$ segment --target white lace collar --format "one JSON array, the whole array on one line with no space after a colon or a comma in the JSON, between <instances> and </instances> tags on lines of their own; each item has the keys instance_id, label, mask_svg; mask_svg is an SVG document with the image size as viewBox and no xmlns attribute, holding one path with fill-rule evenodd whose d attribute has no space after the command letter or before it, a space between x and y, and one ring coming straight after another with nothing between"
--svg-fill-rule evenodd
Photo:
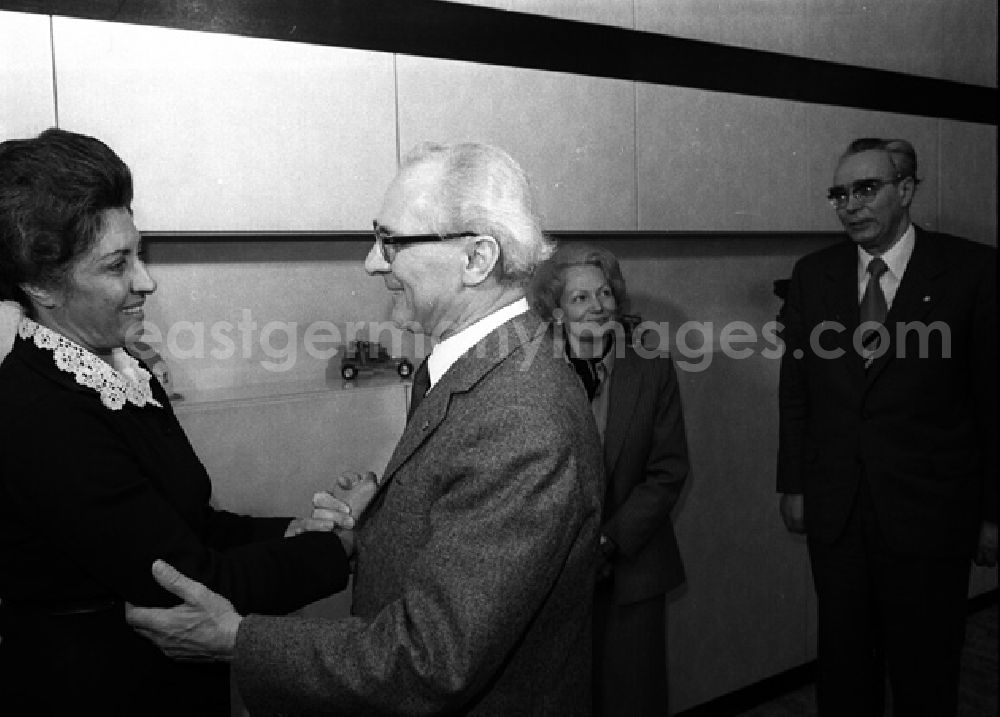
<instances>
[{"instance_id":1,"label":"white lace collar","mask_svg":"<svg viewBox=\"0 0 1000 717\"><path fill-rule=\"evenodd\" d=\"M97 391L104 406L112 410L120 410L127 401L139 407L149 404L162 408L161 404L152 396L150 385L150 373L141 366L136 359L120 348L113 350L111 358L114 366L110 365L88 350L27 317L22 317L17 332L22 339L32 338L37 348L53 350L55 363L60 370L73 374L78 384Z\"/></svg>"}]
</instances>

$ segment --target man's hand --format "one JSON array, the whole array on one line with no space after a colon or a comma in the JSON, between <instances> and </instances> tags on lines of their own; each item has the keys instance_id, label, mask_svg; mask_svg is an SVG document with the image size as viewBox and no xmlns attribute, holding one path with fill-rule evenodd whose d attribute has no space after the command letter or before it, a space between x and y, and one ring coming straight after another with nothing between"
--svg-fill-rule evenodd
<instances>
[{"instance_id":1,"label":"man's hand","mask_svg":"<svg viewBox=\"0 0 1000 717\"><path fill-rule=\"evenodd\" d=\"M126 621L139 633L156 644L166 655L176 660L191 661L230 661L234 650L236 635L242 618L227 599L211 591L203 585L188 578L162 560L156 560L152 567L153 578L163 587L183 600L183 604L170 608L143 608L126 604Z\"/></svg>"},{"instance_id":2,"label":"man's hand","mask_svg":"<svg viewBox=\"0 0 1000 717\"><path fill-rule=\"evenodd\" d=\"M796 534L804 534L806 531L805 521L804 502L802 494L795 494L785 493L781 495L779 507L780 513L787 530Z\"/></svg>"},{"instance_id":3,"label":"man's hand","mask_svg":"<svg viewBox=\"0 0 1000 717\"><path fill-rule=\"evenodd\" d=\"M998 551L998 528L997 524L989 521L983 521L981 528L977 552L974 558L975 565L993 567L997 565Z\"/></svg>"},{"instance_id":4,"label":"man's hand","mask_svg":"<svg viewBox=\"0 0 1000 717\"><path fill-rule=\"evenodd\" d=\"M377 479L374 473L369 471L364 474L348 473L337 478L337 485L333 489L316 493L313 497L313 510L310 517L291 521L285 533L285 537L291 537L307 531L348 531L353 529L356 522L372 498L377 487Z\"/></svg>"},{"instance_id":5,"label":"man's hand","mask_svg":"<svg viewBox=\"0 0 1000 717\"><path fill-rule=\"evenodd\" d=\"M356 521L351 514L351 509L349 505L324 491L313 495L313 510L310 518L302 518L291 520L283 536L287 538L309 531L326 532L337 530L353 530Z\"/></svg>"},{"instance_id":6,"label":"man's hand","mask_svg":"<svg viewBox=\"0 0 1000 717\"><path fill-rule=\"evenodd\" d=\"M337 485L328 491L315 494L313 502L314 508L312 519L325 519L335 517L329 512L332 501L337 501L348 507L350 515L356 520L360 518L374 495L378 485L375 473L369 471L363 474L355 473L347 473L340 476L337 480Z\"/></svg>"}]
</instances>

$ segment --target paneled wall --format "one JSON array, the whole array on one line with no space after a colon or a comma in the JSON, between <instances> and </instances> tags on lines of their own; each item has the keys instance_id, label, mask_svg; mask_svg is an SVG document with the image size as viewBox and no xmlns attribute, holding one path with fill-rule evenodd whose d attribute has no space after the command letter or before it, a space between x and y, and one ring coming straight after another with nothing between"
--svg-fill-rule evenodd
<instances>
[{"instance_id":1,"label":"paneled wall","mask_svg":"<svg viewBox=\"0 0 1000 717\"><path fill-rule=\"evenodd\" d=\"M373 202L396 171L394 57L386 54L65 18L53 18L53 37L60 125L106 138L132 167L136 178L136 221L143 230L266 230L283 231L363 227Z\"/></svg>"},{"instance_id":2,"label":"paneled wall","mask_svg":"<svg viewBox=\"0 0 1000 717\"><path fill-rule=\"evenodd\" d=\"M882 134L907 137L918 147L924 180L915 218L924 225L996 241L996 126L511 67L56 17L3 12L0 32L5 33L2 93L13 98L0 105L4 136L29 134L53 123L101 136L114 146L135 171L137 221L145 231L364 231L400 154L421 140L496 142L522 161L533 178L550 230L774 231L835 230L838 226L822 199L837 154L853 136ZM520 11L546 11L558 16L849 62L866 62L877 34L870 27L888 28L887 13L844 5L783 2L726 3L724 12L707 3L493 1L476 3ZM970 82L995 80L995 42L977 42L996 25L995 5L968 0L969 13L941 12L939 3L908 3L915 11L897 14L893 48L909 48L919 40L923 51L881 49L881 67ZM967 53L951 53L952 41L969 41ZM955 56L975 55L977 62L959 63ZM847 32L865 18L865 32Z\"/></svg>"},{"instance_id":3,"label":"paneled wall","mask_svg":"<svg viewBox=\"0 0 1000 717\"><path fill-rule=\"evenodd\" d=\"M0 11L0 140L31 135L56 123L53 84L53 69L50 40L50 22L47 16L4 12Z\"/></svg>"},{"instance_id":4,"label":"paneled wall","mask_svg":"<svg viewBox=\"0 0 1000 717\"><path fill-rule=\"evenodd\" d=\"M671 334L689 428L693 473L675 517L690 580L669 606L673 708L683 710L812 658L814 606L804 545L781 529L774 491L777 364L751 342L752 356L735 360L717 349L722 327L741 320L759 332L780 307L771 282L789 275L795 259L827 243L839 225L823 198L839 151L855 136L903 136L917 145L923 180L913 212L918 223L997 244L997 128L991 125L454 60L0 11L0 139L29 135L55 124L102 137L120 153L136 174L136 221L144 231L350 232L351 239L149 243L152 272L160 284L147 313L164 337L161 346L183 400L177 405L194 443L215 477L220 504L256 512L287 511L336 470L377 469L402 427L398 383L375 392L322 391L332 364L305 351L305 328L326 321L346 335L350 326L383 322L389 304L380 280L365 276L361 265L369 244L361 240L401 153L419 141L486 141L502 146L523 163L533 180L548 229L586 232L620 256L637 311L647 320L699 327L684 338ZM996 87L996 3L978 0L944 3L922 0L804 2L793 0L478 0L467 4L628 28ZM212 332L227 328L237 350L221 358ZM268 393L268 399L209 401L225 392ZM976 571L974 590L996 586L996 572ZM411 357L422 353L408 336L393 348ZM714 233L680 239L675 232ZM818 232L814 238L780 232Z\"/></svg>"}]
</instances>

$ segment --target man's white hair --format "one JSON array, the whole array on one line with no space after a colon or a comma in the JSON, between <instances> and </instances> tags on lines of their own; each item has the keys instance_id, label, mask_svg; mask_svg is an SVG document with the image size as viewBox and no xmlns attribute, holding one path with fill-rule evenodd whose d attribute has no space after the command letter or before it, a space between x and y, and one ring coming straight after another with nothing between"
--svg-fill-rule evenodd
<instances>
[{"instance_id":1,"label":"man's white hair","mask_svg":"<svg viewBox=\"0 0 1000 717\"><path fill-rule=\"evenodd\" d=\"M401 170L428 163L440 166L441 175L421 212L431 225L431 230L438 234L470 231L494 237L500 247L502 256L496 276L502 284L524 286L537 266L552 254L555 245L542 230L528 178L517 162L501 149L481 143L464 143L449 145L423 143L407 153L401 164Z\"/></svg>"}]
</instances>

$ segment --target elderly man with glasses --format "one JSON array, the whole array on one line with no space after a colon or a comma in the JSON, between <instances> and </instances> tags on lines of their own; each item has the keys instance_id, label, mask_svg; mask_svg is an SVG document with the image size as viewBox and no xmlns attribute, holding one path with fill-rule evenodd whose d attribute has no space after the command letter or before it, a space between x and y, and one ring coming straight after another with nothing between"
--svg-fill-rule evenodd
<instances>
[{"instance_id":1,"label":"elderly man with glasses","mask_svg":"<svg viewBox=\"0 0 1000 717\"><path fill-rule=\"evenodd\" d=\"M896 715L955 716L971 560L995 566L997 549L997 397L996 252L993 248L912 225L909 212L918 183L916 152L906 140L858 139L840 157L828 197L849 239L803 258L795 266L782 316L784 345L779 388L780 426L778 473L781 515L789 531L806 534L818 604L819 716L882 715L886 668Z\"/></svg>"},{"instance_id":2,"label":"elderly man with glasses","mask_svg":"<svg viewBox=\"0 0 1000 717\"><path fill-rule=\"evenodd\" d=\"M603 485L601 445L590 409L573 372L524 298L524 286L534 269L552 250L534 215L527 180L518 165L501 150L483 145L422 146L408 157L387 192L375 225L375 241L364 265L369 274L381 276L392 295L392 321L435 338L436 346L417 372L407 426L381 478L372 503L359 522L352 617L324 621L236 614L227 602L158 562L153 574L186 602L173 610L129 609L129 621L173 657L231 661L238 688L251 712L340 715L586 715L590 713L591 600Z\"/></svg>"}]
</instances>

